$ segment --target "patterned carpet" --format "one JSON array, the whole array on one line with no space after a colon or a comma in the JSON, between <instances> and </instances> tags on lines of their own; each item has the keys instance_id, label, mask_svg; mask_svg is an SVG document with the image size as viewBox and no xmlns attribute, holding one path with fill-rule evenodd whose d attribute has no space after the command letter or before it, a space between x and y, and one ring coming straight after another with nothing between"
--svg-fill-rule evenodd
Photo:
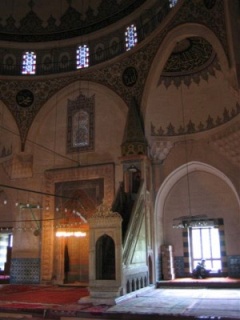
<instances>
[{"instance_id":1,"label":"patterned carpet","mask_svg":"<svg viewBox=\"0 0 240 320\"><path fill-rule=\"evenodd\" d=\"M41 285L12 285L0 285L0 301L5 301L24 302L31 303L54 304L66 304L73 303L77 302L80 298L88 295L88 292L86 288L72 287L45 286Z\"/></svg>"},{"instance_id":2,"label":"patterned carpet","mask_svg":"<svg viewBox=\"0 0 240 320\"><path fill-rule=\"evenodd\" d=\"M145 294L141 294L134 298L121 304L109 308L107 312L110 313L129 315L130 313L134 315L143 316L151 315L151 319L186 319L184 320L197 319L207 320L213 319L215 320L240 319L240 293L239 289L207 289L202 288L194 289L173 288L169 289L156 289L151 292Z\"/></svg>"},{"instance_id":3,"label":"patterned carpet","mask_svg":"<svg viewBox=\"0 0 240 320\"><path fill-rule=\"evenodd\" d=\"M28 285L15 285L7 284L5 285L0 285L0 312L8 311L23 312L31 312L32 314L39 315L46 317L71 316L77 316L78 312L99 313L104 312L109 306L94 306L90 303L86 304L78 304L79 298L88 296L88 290L85 288L75 286L71 287L64 286Z\"/></svg>"},{"instance_id":4,"label":"patterned carpet","mask_svg":"<svg viewBox=\"0 0 240 320\"><path fill-rule=\"evenodd\" d=\"M130 298L125 300L113 306L101 305L95 306L90 303L79 304L79 298L88 296L88 290L84 287L75 286L69 287L65 286L27 285L16 285L6 284L0 286L0 319L10 319L1 315L15 312L16 315L23 314L31 315L32 319L67 319L71 318L98 319L113 319L138 320L142 319L154 320L159 319L163 320L192 319L240 319L240 291L238 288L230 289L189 288L169 288L155 289L154 287L145 292L140 290Z\"/></svg>"}]
</instances>

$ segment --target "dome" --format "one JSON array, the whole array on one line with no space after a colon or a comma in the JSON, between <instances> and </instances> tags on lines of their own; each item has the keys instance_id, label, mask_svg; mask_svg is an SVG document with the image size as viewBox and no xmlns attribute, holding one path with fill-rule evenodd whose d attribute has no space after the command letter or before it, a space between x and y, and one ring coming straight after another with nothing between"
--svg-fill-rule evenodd
<instances>
[{"instance_id":1,"label":"dome","mask_svg":"<svg viewBox=\"0 0 240 320\"><path fill-rule=\"evenodd\" d=\"M142 5L146 0L86 0L79 1L77 0L30 0L20 0L18 1L12 0L0 2L0 30L1 40L12 40L22 42L47 41L64 39L82 35L95 31L107 26L132 13Z\"/></svg>"}]
</instances>

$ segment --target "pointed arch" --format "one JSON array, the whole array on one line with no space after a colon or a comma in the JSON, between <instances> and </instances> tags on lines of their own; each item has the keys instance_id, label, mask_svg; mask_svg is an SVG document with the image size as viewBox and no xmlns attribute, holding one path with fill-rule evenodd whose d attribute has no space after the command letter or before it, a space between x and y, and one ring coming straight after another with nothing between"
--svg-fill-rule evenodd
<instances>
[{"instance_id":1,"label":"pointed arch","mask_svg":"<svg viewBox=\"0 0 240 320\"><path fill-rule=\"evenodd\" d=\"M177 43L182 40L189 37L202 37L210 43L217 54L222 70L225 76L233 87L234 85L233 81L230 77L230 70L228 58L220 41L210 28L205 27L207 26L191 23L186 23L171 30L167 34L160 46L151 66L146 83L143 94L142 103L142 113L145 115L147 107L149 93L152 87L157 86L159 76L162 72L166 63L174 48Z\"/></svg>"},{"instance_id":2,"label":"pointed arch","mask_svg":"<svg viewBox=\"0 0 240 320\"><path fill-rule=\"evenodd\" d=\"M96 243L96 279L99 280L115 280L116 278L116 273L115 252L115 245L114 241L111 237L106 234L105 234L99 238Z\"/></svg>"},{"instance_id":3,"label":"pointed arch","mask_svg":"<svg viewBox=\"0 0 240 320\"><path fill-rule=\"evenodd\" d=\"M200 171L211 174L221 179L232 191L235 197L240 209L240 202L238 194L235 187L232 182L224 173L212 166L208 164L196 161L192 161L177 168L164 180L157 194L155 205L154 213L156 230L155 237L155 241L157 245L156 248L158 248L159 244L163 244L163 217L165 202L168 195L173 186L183 177L192 172Z\"/></svg>"}]
</instances>

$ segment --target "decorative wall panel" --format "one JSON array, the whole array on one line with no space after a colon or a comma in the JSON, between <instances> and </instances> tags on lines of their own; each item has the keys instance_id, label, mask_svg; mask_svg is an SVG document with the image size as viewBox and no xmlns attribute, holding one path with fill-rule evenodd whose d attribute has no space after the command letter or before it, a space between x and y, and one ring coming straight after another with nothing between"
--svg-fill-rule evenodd
<instances>
[{"instance_id":1,"label":"decorative wall panel","mask_svg":"<svg viewBox=\"0 0 240 320\"><path fill-rule=\"evenodd\" d=\"M228 270L228 276L231 277L236 278L240 278L240 256L238 255L234 255L232 256L228 256L227 260Z\"/></svg>"},{"instance_id":2,"label":"decorative wall panel","mask_svg":"<svg viewBox=\"0 0 240 320\"><path fill-rule=\"evenodd\" d=\"M50 195L55 193L55 187L56 183L62 182L67 182L71 181L76 183L78 181L82 180L102 179L104 180L103 189L103 194L104 200L110 207L112 203L114 198L114 166L111 162L107 164L81 167L61 169L57 170L50 170L46 172L46 191L49 195L45 197L44 202L45 203L44 208L48 208L48 210L44 209L43 215L42 238L42 249L41 280L47 282L52 281L54 276L53 272L54 262L54 247L56 239L55 238L55 230L54 228L55 224L54 220L55 214L55 198Z\"/></svg>"},{"instance_id":3,"label":"decorative wall panel","mask_svg":"<svg viewBox=\"0 0 240 320\"><path fill-rule=\"evenodd\" d=\"M38 258L12 258L11 260L10 279L10 283L13 284L39 284L40 280L40 259Z\"/></svg>"}]
</instances>

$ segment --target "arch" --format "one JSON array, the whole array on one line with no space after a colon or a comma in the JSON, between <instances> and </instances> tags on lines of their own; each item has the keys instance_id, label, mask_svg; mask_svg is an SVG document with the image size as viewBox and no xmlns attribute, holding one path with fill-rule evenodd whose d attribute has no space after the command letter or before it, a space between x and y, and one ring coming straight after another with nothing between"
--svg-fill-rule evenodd
<instances>
[{"instance_id":1,"label":"arch","mask_svg":"<svg viewBox=\"0 0 240 320\"><path fill-rule=\"evenodd\" d=\"M113 239L109 236L105 234L99 238L96 243L96 279L99 280L115 280L116 278L116 273L115 252L115 244Z\"/></svg>"},{"instance_id":2,"label":"arch","mask_svg":"<svg viewBox=\"0 0 240 320\"><path fill-rule=\"evenodd\" d=\"M229 64L228 59L220 41L214 33L208 28L206 26L192 23L186 23L173 29L167 33L166 37L163 40L156 54L150 69L144 90L142 100L142 112L144 116L147 108L148 96L150 91L152 87L156 85L159 79L159 75L161 74L164 67L176 44L180 41L186 38L195 36L204 38L211 44L218 56L221 66L223 73L228 80L230 76Z\"/></svg>"},{"instance_id":3,"label":"arch","mask_svg":"<svg viewBox=\"0 0 240 320\"><path fill-rule=\"evenodd\" d=\"M41 108L37 114L34 123L34 127L32 124L28 132L28 139L33 140L37 135L40 131L41 125L48 116L54 107L55 107L64 99L68 99L69 97L77 95L81 90L85 92L89 92L93 91L97 93L104 92L109 95L123 113L126 115L128 111L128 107L121 97L113 91L104 85L93 82L86 81L76 81L66 86L57 92L50 98L47 101Z\"/></svg>"},{"instance_id":4,"label":"arch","mask_svg":"<svg viewBox=\"0 0 240 320\"><path fill-rule=\"evenodd\" d=\"M239 207L240 207L240 202L237 191L234 186L230 179L223 173L219 170L208 164L196 161L192 161L179 167L170 174L164 181L158 191L156 199L154 212L155 226L156 226L155 231L155 236L156 250L158 250L159 244L163 244L163 215L165 202L166 198L170 191L173 186L183 177L192 172L200 171L202 172L209 173L219 178L226 183L233 193L235 197Z\"/></svg>"},{"instance_id":5,"label":"arch","mask_svg":"<svg viewBox=\"0 0 240 320\"><path fill-rule=\"evenodd\" d=\"M132 280L132 284L131 291L135 291L135 282L133 278Z\"/></svg>"},{"instance_id":6,"label":"arch","mask_svg":"<svg viewBox=\"0 0 240 320\"><path fill-rule=\"evenodd\" d=\"M131 285L129 280L128 279L126 286L127 289L126 292L129 293L131 292Z\"/></svg>"},{"instance_id":7,"label":"arch","mask_svg":"<svg viewBox=\"0 0 240 320\"><path fill-rule=\"evenodd\" d=\"M148 266L149 272L148 270L149 274L149 284L153 284L153 270L152 257L153 256L149 255L148 260Z\"/></svg>"}]
</instances>

